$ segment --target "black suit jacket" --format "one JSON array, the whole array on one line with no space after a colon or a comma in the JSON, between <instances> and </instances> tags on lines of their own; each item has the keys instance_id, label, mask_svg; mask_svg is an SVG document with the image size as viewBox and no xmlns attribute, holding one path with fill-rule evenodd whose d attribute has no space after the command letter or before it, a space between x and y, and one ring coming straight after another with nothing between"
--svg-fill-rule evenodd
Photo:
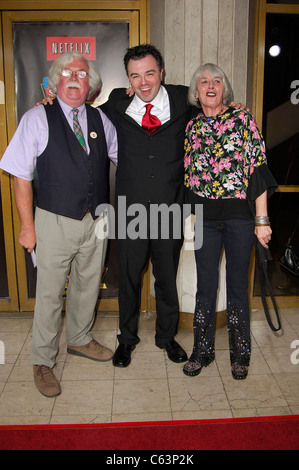
<instances>
[{"instance_id":1,"label":"black suit jacket","mask_svg":"<svg viewBox=\"0 0 299 470\"><path fill-rule=\"evenodd\" d=\"M150 203L155 204L165 204L170 205L174 203L183 204L184 184L184 168L183 164L184 150L185 129L190 117L190 107L187 101L188 88L183 86L164 85L169 94L171 119L150 135L125 112L133 98L127 97L125 89L116 89L112 91L107 102L102 107L103 111L107 114L117 128L119 143L118 166L116 174L116 196L126 196L127 204L140 203L146 206Z\"/></svg>"}]
</instances>

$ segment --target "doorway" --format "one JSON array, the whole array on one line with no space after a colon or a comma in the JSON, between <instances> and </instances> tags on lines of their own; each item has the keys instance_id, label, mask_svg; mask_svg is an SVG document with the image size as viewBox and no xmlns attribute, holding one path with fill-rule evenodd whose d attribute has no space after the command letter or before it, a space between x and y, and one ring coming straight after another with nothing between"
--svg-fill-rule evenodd
<instances>
[{"instance_id":1,"label":"doorway","mask_svg":"<svg viewBox=\"0 0 299 470\"><path fill-rule=\"evenodd\" d=\"M299 31L299 1L285 2L271 2L264 0L258 0L257 5L257 48L259 52L255 78L257 85L256 94L255 113L266 142L268 164L279 185L278 189L269 202L269 214L273 232L270 247L273 261L268 262L268 270L273 291L279 307L299 307L299 277L281 266L280 259L289 240L296 253L299 253L299 113L299 60L298 53ZM253 293L253 307L260 307L260 291L258 283L255 279Z\"/></svg>"}]
</instances>

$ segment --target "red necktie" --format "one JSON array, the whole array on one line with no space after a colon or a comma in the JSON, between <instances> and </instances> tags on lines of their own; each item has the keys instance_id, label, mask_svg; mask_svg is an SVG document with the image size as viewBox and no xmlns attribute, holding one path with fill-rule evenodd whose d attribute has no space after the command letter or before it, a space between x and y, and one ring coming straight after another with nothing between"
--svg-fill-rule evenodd
<instances>
[{"instance_id":1,"label":"red necktie","mask_svg":"<svg viewBox=\"0 0 299 470\"><path fill-rule=\"evenodd\" d=\"M154 106L151 104L147 104L147 105L145 105L146 109L146 111L143 117L142 122L142 127L150 134L154 132L157 128L161 126L161 123L159 119L155 116L149 113L153 107Z\"/></svg>"}]
</instances>

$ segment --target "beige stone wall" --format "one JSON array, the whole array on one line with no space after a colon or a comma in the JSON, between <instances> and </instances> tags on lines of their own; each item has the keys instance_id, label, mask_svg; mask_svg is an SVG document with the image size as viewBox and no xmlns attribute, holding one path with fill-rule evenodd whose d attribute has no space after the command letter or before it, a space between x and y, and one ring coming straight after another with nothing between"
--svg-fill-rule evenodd
<instances>
[{"instance_id":1,"label":"beige stone wall","mask_svg":"<svg viewBox=\"0 0 299 470\"><path fill-rule=\"evenodd\" d=\"M207 62L217 63L226 73L233 87L236 100L251 106L252 86L252 73L254 14L254 0L150 0L150 32L151 42L161 50L165 59L166 69L166 83L189 85L193 73L197 66Z\"/></svg>"}]
</instances>

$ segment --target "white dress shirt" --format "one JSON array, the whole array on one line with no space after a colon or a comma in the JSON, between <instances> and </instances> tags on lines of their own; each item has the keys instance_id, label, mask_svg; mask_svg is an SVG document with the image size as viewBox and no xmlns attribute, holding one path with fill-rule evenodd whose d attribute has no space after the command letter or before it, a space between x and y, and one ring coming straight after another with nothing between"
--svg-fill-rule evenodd
<instances>
[{"instance_id":1,"label":"white dress shirt","mask_svg":"<svg viewBox=\"0 0 299 470\"><path fill-rule=\"evenodd\" d=\"M151 103L153 106L151 113L160 119L162 125L170 119L170 108L169 97L167 91L162 85L157 95ZM145 107L147 103L143 102L135 93L133 100L125 112L131 117L141 126L143 117L145 113L146 109Z\"/></svg>"}]
</instances>

